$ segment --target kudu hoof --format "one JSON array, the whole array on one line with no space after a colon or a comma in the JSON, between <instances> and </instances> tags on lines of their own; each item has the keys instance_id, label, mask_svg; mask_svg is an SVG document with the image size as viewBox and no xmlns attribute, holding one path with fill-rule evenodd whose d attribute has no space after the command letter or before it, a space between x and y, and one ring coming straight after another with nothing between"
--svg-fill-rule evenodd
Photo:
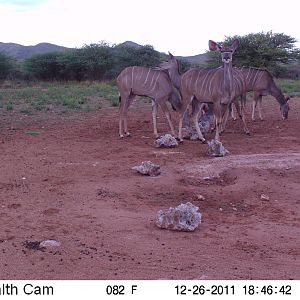
<instances>
[{"instance_id":1,"label":"kudu hoof","mask_svg":"<svg viewBox=\"0 0 300 300\"><path fill-rule=\"evenodd\" d=\"M200 142L203 144L207 144L207 143L206 139L200 139Z\"/></svg>"}]
</instances>

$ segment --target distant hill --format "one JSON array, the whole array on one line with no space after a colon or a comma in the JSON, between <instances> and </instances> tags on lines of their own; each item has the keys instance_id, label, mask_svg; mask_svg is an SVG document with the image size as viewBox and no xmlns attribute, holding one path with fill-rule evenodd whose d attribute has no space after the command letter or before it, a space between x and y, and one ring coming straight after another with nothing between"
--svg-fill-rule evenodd
<instances>
[{"instance_id":1,"label":"distant hill","mask_svg":"<svg viewBox=\"0 0 300 300\"><path fill-rule=\"evenodd\" d=\"M36 54L43 54L49 52L64 51L71 48L64 47L48 43L40 43L36 45L32 46L24 46L19 44L13 43L4 43L0 42L0 52L4 52L18 60L24 60ZM201 64L207 60L207 54L200 54L193 56L178 56L178 58L185 59L192 64ZM130 47L138 49L143 46L131 41L124 41L126 42L116 45L116 47Z\"/></svg>"},{"instance_id":2,"label":"distant hill","mask_svg":"<svg viewBox=\"0 0 300 300\"><path fill-rule=\"evenodd\" d=\"M137 49L142 47L142 45L136 43L131 41L124 41L126 42L117 45L117 47L130 47L135 48Z\"/></svg>"},{"instance_id":3,"label":"distant hill","mask_svg":"<svg viewBox=\"0 0 300 300\"><path fill-rule=\"evenodd\" d=\"M205 53L201 54L200 54L193 56L187 56L183 57L181 56L177 57L180 58L184 59L188 61L192 64L200 64L208 60L208 55Z\"/></svg>"},{"instance_id":4,"label":"distant hill","mask_svg":"<svg viewBox=\"0 0 300 300\"><path fill-rule=\"evenodd\" d=\"M0 51L5 53L17 59L18 60L23 60L35 54L43 54L49 52L64 51L68 49L70 48L68 48L48 43L40 43L36 45L32 46L24 46L19 44L13 43L1 43L0 41Z\"/></svg>"}]
</instances>

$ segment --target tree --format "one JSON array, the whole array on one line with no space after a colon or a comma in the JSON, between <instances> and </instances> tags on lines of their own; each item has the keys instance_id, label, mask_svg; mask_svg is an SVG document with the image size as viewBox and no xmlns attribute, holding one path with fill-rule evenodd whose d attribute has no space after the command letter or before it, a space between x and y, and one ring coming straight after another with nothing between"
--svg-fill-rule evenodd
<instances>
[{"instance_id":1,"label":"tree","mask_svg":"<svg viewBox=\"0 0 300 300\"><path fill-rule=\"evenodd\" d=\"M113 49L114 61L114 65L110 72L110 76L108 77L114 78L125 68L129 66L138 66L153 67L158 65L160 61L160 53L157 51L150 45L135 47L120 45L116 45Z\"/></svg>"},{"instance_id":2,"label":"tree","mask_svg":"<svg viewBox=\"0 0 300 300\"><path fill-rule=\"evenodd\" d=\"M240 45L234 55L233 60L234 66L249 66L261 68L267 68L273 75L278 76L285 74L286 65L300 59L300 49L296 48L295 45L296 39L282 33L274 33L271 31L269 32L253 33L243 36L226 37L223 43L226 44L231 44L234 39L239 39ZM220 66L220 56L218 53L208 52L209 58L208 64L212 67Z\"/></svg>"},{"instance_id":3,"label":"tree","mask_svg":"<svg viewBox=\"0 0 300 300\"><path fill-rule=\"evenodd\" d=\"M82 48L77 51L79 51L79 55L84 66L86 71L86 75L87 79L94 80L100 80L105 79L106 72L107 72L112 68L113 64L113 56L111 48L108 44L103 42L99 44L94 44L86 45Z\"/></svg>"},{"instance_id":4,"label":"tree","mask_svg":"<svg viewBox=\"0 0 300 300\"><path fill-rule=\"evenodd\" d=\"M6 79L13 71L15 68L15 60L11 57L7 55L4 53L0 52L0 80Z\"/></svg>"},{"instance_id":5,"label":"tree","mask_svg":"<svg viewBox=\"0 0 300 300\"><path fill-rule=\"evenodd\" d=\"M60 52L49 52L51 53L40 54L34 55L24 61L24 68L27 73L29 76L37 79L46 80L58 80L60 79L61 69L62 68L60 63L59 62L60 59L64 54Z\"/></svg>"}]
</instances>

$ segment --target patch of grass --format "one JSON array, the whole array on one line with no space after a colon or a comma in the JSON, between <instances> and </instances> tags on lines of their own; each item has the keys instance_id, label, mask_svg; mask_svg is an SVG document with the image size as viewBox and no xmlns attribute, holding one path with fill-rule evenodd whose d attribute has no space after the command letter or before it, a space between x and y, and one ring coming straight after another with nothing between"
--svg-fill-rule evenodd
<instances>
[{"instance_id":1,"label":"patch of grass","mask_svg":"<svg viewBox=\"0 0 300 300\"><path fill-rule=\"evenodd\" d=\"M77 109L89 107L89 110L98 109L102 106L94 104L89 106L89 100L92 97L102 97L111 102L112 106L118 106L118 92L114 82L69 82L65 83L57 82L50 83L46 82L34 83L30 85L28 84L14 84L11 82L1 86L0 91L0 99L3 107L7 107L7 110L12 110L16 105L19 106L19 110L48 110L49 106L53 107L57 106L64 107L68 109Z\"/></svg>"},{"instance_id":2,"label":"patch of grass","mask_svg":"<svg viewBox=\"0 0 300 300\"><path fill-rule=\"evenodd\" d=\"M10 100L7 104L6 102L6 110L8 111L12 111L14 108L14 106L12 102Z\"/></svg>"},{"instance_id":3,"label":"patch of grass","mask_svg":"<svg viewBox=\"0 0 300 300\"><path fill-rule=\"evenodd\" d=\"M282 92L290 95L291 96L295 96L299 97L300 95L300 84L299 80L285 79L277 79L276 82L282 91Z\"/></svg>"},{"instance_id":4,"label":"patch of grass","mask_svg":"<svg viewBox=\"0 0 300 300\"><path fill-rule=\"evenodd\" d=\"M27 131L26 133L27 135L36 136L40 134L40 132L36 131Z\"/></svg>"}]
</instances>

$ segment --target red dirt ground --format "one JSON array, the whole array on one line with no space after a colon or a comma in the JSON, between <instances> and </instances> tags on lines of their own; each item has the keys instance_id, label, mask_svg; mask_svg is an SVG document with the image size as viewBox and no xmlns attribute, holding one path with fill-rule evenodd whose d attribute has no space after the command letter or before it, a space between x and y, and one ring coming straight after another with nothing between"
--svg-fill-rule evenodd
<instances>
[{"instance_id":1,"label":"red dirt ground","mask_svg":"<svg viewBox=\"0 0 300 300\"><path fill-rule=\"evenodd\" d=\"M300 153L300 98L292 98L290 105L291 109L288 121L281 121L278 104L272 98L264 100L265 121L249 121L250 105L248 105L248 121L251 136L243 136L240 121L230 121L221 141L231 154L223 158L212 158L207 155L207 146L197 141L186 141L176 149L154 149L150 105L143 103L135 104L129 111L129 127L133 137L120 140L118 136L118 108L105 108L95 112L71 112L64 114L40 113L29 116L23 114L0 112L0 206L0 279L300 279L299 249ZM159 229L154 222L157 212L189 201L198 206L202 215L202 224L193 232L178 232ZM142 176L130 169L146 159L161 165L162 173L159 177ZM54 239L61 242L61 246L40 249L32 242ZM168 127L165 118L160 116L158 125L160 132L167 133ZM268 196L269 200L260 199L262 194ZM204 180L208 175L212 179Z\"/></svg>"}]
</instances>

